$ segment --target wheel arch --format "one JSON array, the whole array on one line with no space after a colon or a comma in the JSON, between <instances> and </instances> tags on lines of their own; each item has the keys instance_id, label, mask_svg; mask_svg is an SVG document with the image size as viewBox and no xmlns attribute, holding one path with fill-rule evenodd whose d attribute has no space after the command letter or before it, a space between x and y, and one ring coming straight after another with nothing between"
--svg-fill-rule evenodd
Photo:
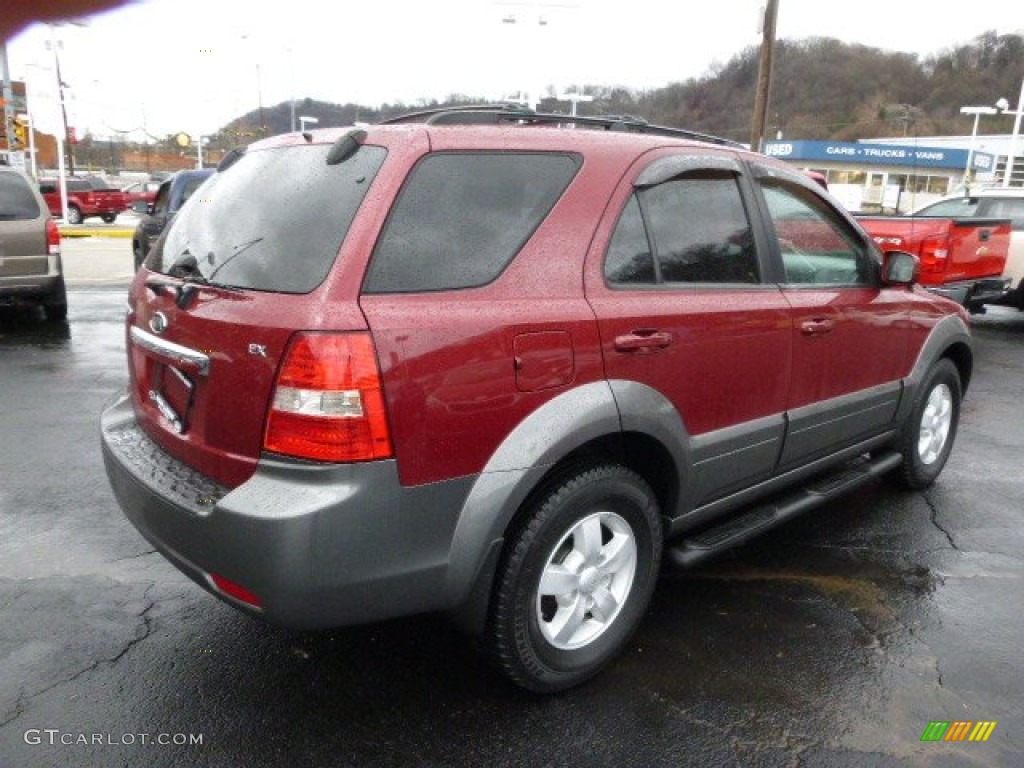
<instances>
[{"instance_id":1,"label":"wheel arch","mask_svg":"<svg viewBox=\"0 0 1024 768\"><path fill-rule=\"evenodd\" d=\"M939 359L949 358L957 368L961 381L961 394L966 392L971 377L973 365L973 356L970 332L964 320L958 315L948 315L940 320L932 329L920 349L912 369L905 379L905 393L896 416L896 424L902 424L909 417L916 392L933 364Z\"/></svg>"},{"instance_id":2,"label":"wheel arch","mask_svg":"<svg viewBox=\"0 0 1024 768\"><path fill-rule=\"evenodd\" d=\"M951 360L956 367L958 372L961 384L961 395L965 394L970 383L973 369L973 353L969 345L962 341L958 341L953 343L943 351L942 356Z\"/></svg>"},{"instance_id":3,"label":"wheel arch","mask_svg":"<svg viewBox=\"0 0 1024 768\"><path fill-rule=\"evenodd\" d=\"M564 475L585 464L615 462L633 470L651 486L665 520L666 512L678 508L686 467L682 420L665 398L648 387L630 382L598 382L587 384L559 396L532 413L502 443L472 487L460 512L450 551L447 585L449 606L457 623L472 634L479 634L484 628L495 576L508 535L524 523L534 502ZM677 423L675 440L666 440L673 427L658 420L670 413Z\"/></svg>"}]
</instances>

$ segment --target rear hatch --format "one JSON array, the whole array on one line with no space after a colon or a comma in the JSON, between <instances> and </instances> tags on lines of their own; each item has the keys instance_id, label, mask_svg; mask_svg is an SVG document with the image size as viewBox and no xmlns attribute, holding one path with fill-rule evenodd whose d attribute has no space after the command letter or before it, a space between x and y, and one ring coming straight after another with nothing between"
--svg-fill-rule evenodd
<instances>
[{"instance_id":1,"label":"rear hatch","mask_svg":"<svg viewBox=\"0 0 1024 768\"><path fill-rule=\"evenodd\" d=\"M265 422L280 360L297 330L326 328L363 331L367 327L356 301L329 301L324 283L356 214L386 155L384 148L364 145L342 162L328 165L329 144L289 144L249 150L190 198L150 252L132 287L128 320L128 344L133 404L140 424L168 453L231 488L251 476L262 449Z\"/></svg>"},{"instance_id":2,"label":"rear hatch","mask_svg":"<svg viewBox=\"0 0 1024 768\"><path fill-rule=\"evenodd\" d=\"M45 221L49 215L48 211L41 205L26 179L15 171L0 171L0 278L22 277L48 274L48 245Z\"/></svg>"}]
</instances>

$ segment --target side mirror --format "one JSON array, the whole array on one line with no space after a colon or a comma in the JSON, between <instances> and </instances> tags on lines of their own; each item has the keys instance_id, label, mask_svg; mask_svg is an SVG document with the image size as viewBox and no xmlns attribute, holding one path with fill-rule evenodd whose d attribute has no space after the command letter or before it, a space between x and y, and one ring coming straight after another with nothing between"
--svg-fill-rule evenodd
<instances>
[{"instance_id":1,"label":"side mirror","mask_svg":"<svg viewBox=\"0 0 1024 768\"><path fill-rule=\"evenodd\" d=\"M888 285L899 285L910 286L918 281L919 273L919 259L912 254L902 251L886 251L883 256L882 275L883 282Z\"/></svg>"},{"instance_id":2,"label":"side mirror","mask_svg":"<svg viewBox=\"0 0 1024 768\"><path fill-rule=\"evenodd\" d=\"M136 200L131 203L130 209L134 212L142 214L148 213L148 203L144 200Z\"/></svg>"}]
</instances>

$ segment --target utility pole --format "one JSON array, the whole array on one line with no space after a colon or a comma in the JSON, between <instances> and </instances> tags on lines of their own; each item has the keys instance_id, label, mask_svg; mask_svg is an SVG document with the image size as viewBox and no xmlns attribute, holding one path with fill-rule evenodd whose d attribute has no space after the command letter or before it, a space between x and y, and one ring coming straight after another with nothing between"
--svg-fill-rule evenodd
<instances>
[{"instance_id":1,"label":"utility pole","mask_svg":"<svg viewBox=\"0 0 1024 768\"><path fill-rule=\"evenodd\" d=\"M2 69L3 126L7 144L7 151L9 156L13 148L14 124L14 113L13 94L7 53L6 42L0 38L0 65Z\"/></svg>"},{"instance_id":2,"label":"utility pole","mask_svg":"<svg viewBox=\"0 0 1024 768\"><path fill-rule=\"evenodd\" d=\"M768 0L761 23L762 41L760 52L758 77L752 125L750 148L755 151L760 151L764 134L770 88L775 42L778 5L779 0Z\"/></svg>"}]
</instances>

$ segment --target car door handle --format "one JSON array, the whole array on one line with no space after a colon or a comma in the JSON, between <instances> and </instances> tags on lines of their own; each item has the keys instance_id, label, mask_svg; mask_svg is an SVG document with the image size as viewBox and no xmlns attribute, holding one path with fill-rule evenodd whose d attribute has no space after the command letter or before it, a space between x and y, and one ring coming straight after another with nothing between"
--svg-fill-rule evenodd
<instances>
[{"instance_id":1,"label":"car door handle","mask_svg":"<svg viewBox=\"0 0 1024 768\"><path fill-rule=\"evenodd\" d=\"M650 329L639 329L626 334L616 336L614 340L614 346L617 351L627 353L646 353L665 348L673 342L671 333Z\"/></svg>"},{"instance_id":2,"label":"car door handle","mask_svg":"<svg viewBox=\"0 0 1024 768\"><path fill-rule=\"evenodd\" d=\"M823 319L815 319L803 321L800 326L802 333L807 336L819 336L824 335L830 332L834 329L835 325L833 321L824 317Z\"/></svg>"},{"instance_id":3,"label":"car door handle","mask_svg":"<svg viewBox=\"0 0 1024 768\"><path fill-rule=\"evenodd\" d=\"M979 235L979 239L983 242L990 240L992 232L986 229L987 230L981 230Z\"/></svg>"}]
</instances>

